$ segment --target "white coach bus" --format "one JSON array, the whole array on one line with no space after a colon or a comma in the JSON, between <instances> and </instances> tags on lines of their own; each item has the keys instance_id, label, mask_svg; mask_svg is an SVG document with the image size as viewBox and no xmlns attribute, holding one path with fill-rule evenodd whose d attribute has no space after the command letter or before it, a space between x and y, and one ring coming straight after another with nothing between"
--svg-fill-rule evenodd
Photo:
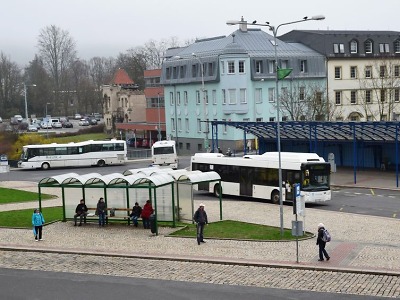
<instances>
[{"instance_id":1,"label":"white coach bus","mask_svg":"<svg viewBox=\"0 0 400 300\"><path fill-rule=\"evenodd\" d=\"M177 169L178 165L178 160L175 141L156 141L152 146L152 162L154 166L158 166L163 167L163 166L168 167L173 169Z\"/></svg>"},{"instance_id":2,"label":"white coach bus","mask_svg":"<svg viewBox=\"0 0 400 300\"><path fill-rule=\"evenodd\" d=\"M90 140L84 142L61 144L54 143L50 144L34 145L29 145L23 146L23 148L20 161L18 163L18 167L26 169L48 169L52 167L70 167L93 166L101 166L116 164L124 164L127 159L127 151L126 142L122 140L114 140L96 141Z\"/></svg>"},{"instance_id":3,"label":"white coach bus","mask_svg":"<svg viewBox=\"0 0 400 300\"><path fill-rule=\"evenodd\" d=\"M222 194L257 198L271 200L275 203L279 203L279 165L278 152L267 152L262 155L246 155L242 157L228 157L218 153L198 153L191 157L191 170L210 171L215 171L221 176ZM291 201L295 198L293 185L300 182L300 194L305 197L305 203L316 202L321 202L331 200L330 177L330 164L314 153L305 153L281 152L282 185L283 201ZM197 185L199 190L205 190L213 193L217 196L219 195L220 187L218 183L205 183Z\"/></svg>"}]
</instances>

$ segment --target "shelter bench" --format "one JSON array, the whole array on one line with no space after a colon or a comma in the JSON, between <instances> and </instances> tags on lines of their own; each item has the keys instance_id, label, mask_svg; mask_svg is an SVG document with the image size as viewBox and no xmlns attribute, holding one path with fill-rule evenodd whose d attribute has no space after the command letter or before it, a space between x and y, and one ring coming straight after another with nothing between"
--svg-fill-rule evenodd
<instances>
[{"instance_id":1,"label":"shelter bench","mask_svg":"<svg viewBox=\"0 0 400 300\"><path fill-rule=\"evenodd\" d=\"M107 208L106 220L106 224L108 224L108 221L111 220L126 220L128 223L129 226L131 222L131 219L129 215L131 211L131 209L127 208ZM110 216L110 211L113 210L116 212L119 211L123 211L127 213L127 215L125 216ZM88 212L92 212L93 210L93 214L95 214L96 210L96 208L90 207L88 207ZM96 215L91 215L93 216L86 216L86 218L94 219L98 220L98 216Z\"/></svg>"}]
</instances>

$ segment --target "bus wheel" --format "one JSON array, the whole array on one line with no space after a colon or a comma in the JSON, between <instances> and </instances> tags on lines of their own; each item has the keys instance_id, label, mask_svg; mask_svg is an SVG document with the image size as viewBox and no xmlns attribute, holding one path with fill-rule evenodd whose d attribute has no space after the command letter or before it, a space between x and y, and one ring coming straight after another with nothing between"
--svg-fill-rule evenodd
<instances>
[{"instance_id":1,"label":"bus wheel","mask_svg":"<svg viewBox=\"0 0 400 300\"><path fill-rule=\"evenodd\" d=\"M100 167L104 167L105 165L105 161L104 160L100 160L97 162L97 166Z\"/></svg>"},{"instance_id":2,"label":"bus wheel","mask_svg":"<svg viewBox=\"0 0 400 300\"><path fill-rule=\"evenodd\" d=\"M222 194L222 186L221 188L219 184L216 184L214 187L214 195L219 198L220 196L220 189L221 191L221 196Z\"/></svg>"},{"instance_id":3,"label":"bus wheel","mask_svg":"<svg viewBox=\"0 0 400 300\"><path fill-rule=\"evenodd\" d=\"M44 170L48 170L50 167L51 166L47 163L43 163L41 166L41 169Z\"/></svg>"},{"instance_id":4,"label":"bus wheel","mask_svg":"<svg viewBox=\"0 0 400 300\"><path fill-rule=\"evenodd\" d=\"M279 192L275 190L271 193L271 199L272 203L277 204L281 203L280 202L280 199Z\"/></svg>"}]
</instances>

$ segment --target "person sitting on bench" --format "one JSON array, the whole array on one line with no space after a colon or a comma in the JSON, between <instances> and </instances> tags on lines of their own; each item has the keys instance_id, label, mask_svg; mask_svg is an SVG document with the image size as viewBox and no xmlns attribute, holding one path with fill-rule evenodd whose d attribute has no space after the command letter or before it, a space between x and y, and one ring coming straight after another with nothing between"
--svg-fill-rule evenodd
<instances>
[{"instance_id":1,"label":"person sitting on bench","mask_svg":"<svg viewBox=\"0 0 400 300\"><path fill-rule=\"evenodd\" d=\"M81 204L78 204L75 211L74 220L74 226L78 225L77 224L77 219L79 215L80 219L80 222L78 226L80 226L82 225L82 221L83 219L85 224L86 222L86 217L88 209L83 198L82 200L81 198L80 203Z\"/></svg>"},{"instance_id":2,"label":"person sitting on bench","mask_svg":"<svg viewBox=\"0 0 400 300\"><path fill-rule=\"evenodd\" d=\"M135 227L138 227L138 219L141 215L142 211L142 209L139 205L138 202L136 202L132 209L132 211L130 215L131 218Z\"/></svg>"}]
</instances>

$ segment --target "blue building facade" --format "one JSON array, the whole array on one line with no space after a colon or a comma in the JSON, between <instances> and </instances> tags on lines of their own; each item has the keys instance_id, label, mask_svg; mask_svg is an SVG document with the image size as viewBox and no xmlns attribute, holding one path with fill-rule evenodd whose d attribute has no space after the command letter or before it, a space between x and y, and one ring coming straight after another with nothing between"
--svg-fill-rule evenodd
<instances>
[{"instance_id":1,"label":"blue building facade","mask_svg":"<svg viewBox=\"0 0 400 300\"><path fill-rule=\"evenodd\" d=\"M276 122L277 111L276 100L276 81L275 48L273 36L259 29L249 29L241 24L241 27L230 35L200 40L186 47L169 49L162 67L161 82L164 86L166 123L166 133L168 137L177 141L179 154L188 154L209 151L211 147L212 133L209 121ZM326 76L325 57L299 43L288 43L277 40L278 66L282 68L289 68L293 70L290 76L279 82L279 95L285 95L289 90L296 89L295 95L301 99L301 87L310 86L319 86L319 93L324 93L326 89ZM218 145L225 150L229 147L233 150L244 149L244 132L229 126L222 126L218 132ZM281 106L281 121L292 120L291 113ZM254 143L254 135L247 135L247 139Z\"/></svg>"}]
</instances>

